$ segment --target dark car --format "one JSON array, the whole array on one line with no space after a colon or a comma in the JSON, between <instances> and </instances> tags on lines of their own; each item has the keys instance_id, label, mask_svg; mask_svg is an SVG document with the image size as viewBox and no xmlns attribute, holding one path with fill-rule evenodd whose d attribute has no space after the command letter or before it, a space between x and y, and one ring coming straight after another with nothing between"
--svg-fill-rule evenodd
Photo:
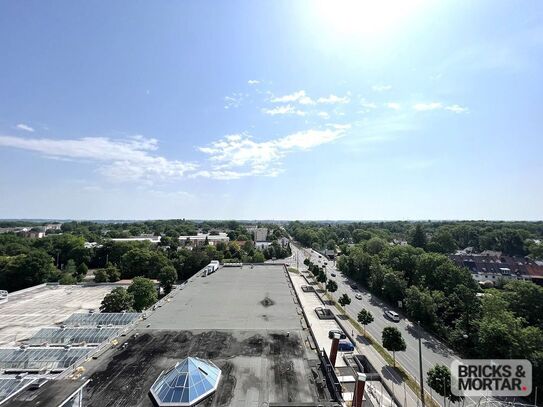
<instances>
[{"instance_id":1,"label":"dark car","mask_svg":"<svg viewBox=\"0 0 543 407\"><path fill-rule=\"evenodd\" d=\"M351 288L354 290L357 290L358 289L357 284L351 284Z\"/></svg>"},{"instance_id":2,"label":"dark car","mask_svg":"<svg viewBox=\"0 0 543 407\"><path fill-rule=\"evenodd\" d=\"M340 335L340 339L346 339L346 336L344 332L340 330L330 330L329 333L329 338L332 339L336 333Z\"/></svg>"},{"instance_id":3,"label":"dark car","mask_svg":"<svg viewBox=\"0 0 543 407\"><path fill-rule=\"evenodd\" d=\"M332 278L333 277L336 277L336 274L335 273L331 273Z\"/></svg>"},{"instance_id":4,"label":"dark car","mask_svg":"<svg viewBox=\"0 0 543 407\"><path fill-rule=\"evenodd\" d=\"M339 342L338 350L344 352L350 352L354 351L354 346L351 342L347 340L344 340Z\"/></svg>"}]
</instances>

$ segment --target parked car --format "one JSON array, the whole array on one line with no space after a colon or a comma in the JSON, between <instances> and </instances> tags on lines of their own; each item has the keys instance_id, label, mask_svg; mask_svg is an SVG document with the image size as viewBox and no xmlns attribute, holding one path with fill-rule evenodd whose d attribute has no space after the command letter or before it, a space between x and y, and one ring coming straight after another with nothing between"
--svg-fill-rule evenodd
<instances>
[{"instance_id":1,"label":"parked car","mask_svg":"<svg viewBox=\"0 0 543 407\"><path fill-rule=\"evenodd\" d=\"M358 289L357 284L352 284L350 285L353 290L357 290Z\"/></svg>"},{"instance_id":2,"label":"parked car","mask_svg":"<svg viewBox=\"0 0 543 407\"><path fill-rule=\"evenodd\" d=\"M336 277L336 274L335 273L331 273L332 278L333 277Z\"/></svg>"},{"instance_id":3,"label":"parked car","mask_svg":"<svg viewBox=\"0 0 543 407\"><path fill-rule=\"evenodd\" d=\"M385 311L385 316L391 320L395 322L399 322L400 321L400 317L399 314L394 311L388 310Z\"/></svg>"},{"instance_id":4,"label":"parked car","mask_svg":"<svg viewBox=\"0 0 543 407\"><path fill-rule=\"evenodd\" d=\"M355 296L356 299L361 300L362 300L363 297L362 296L360 293L357 293Z\"/></svg>"},{"instance_id":5,"label":"parked car","mask_svg":"<svg viewBox=\"0 0 543 407\"><path fill-rule=\"evenodd\" d=\"M340 330L330 330L328 335L330 339L334 339L333 338L336 333L340 335L340 339L346 339L346 336L344 332Z\"/></svg>"},{"instance_id":6,"label":"parked car","mask_svg":"<svg viewBox=\"0 0 543 407\"><path fill-rule=\"evenodd\" d=\"M354 346L350 341L346 340L340 340L338 347L338 350L344 352L350 352L354 351Z\"/></svg>"}]
</instances>

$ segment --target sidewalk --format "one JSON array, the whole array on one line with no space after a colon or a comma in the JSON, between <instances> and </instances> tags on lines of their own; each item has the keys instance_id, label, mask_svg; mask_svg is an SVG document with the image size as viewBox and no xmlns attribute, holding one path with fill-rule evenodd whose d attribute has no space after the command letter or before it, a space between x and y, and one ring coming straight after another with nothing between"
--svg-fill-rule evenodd
<instances>
[{"instance_id":1,"label":"sidewalk","mask_svg":"<svg viewBox=\"0 0 543 407\"><path fill-rule=\"evenodd\" d=\"M333 306L325 306L332 310L338 321L334 320L325 321L318 319L314 311L315 307L320 306L324 307L320 295L316 292L304 292L301 287L308 284L306 280L302 274L297 274L289 273L290 278L299 298L308 319L319 348L324 348L328 353L331 345L331 341L327 334L329 329L337 329L341 324L356 348L355 352L364 355L380 374L382 381L390 390L403 407L416 407L421 405L420 401L417 396L404 382L403 378L391 367L386 362L381 356L358 332L348 319L344 319L337 309ZM342 356L338 354L338 366L344 363ZM382 406L387 407L391 405L391 401L386 402L383 400ZM314 288L318 291L319 287L315 284Z\"/></svg>"}]
</instances>

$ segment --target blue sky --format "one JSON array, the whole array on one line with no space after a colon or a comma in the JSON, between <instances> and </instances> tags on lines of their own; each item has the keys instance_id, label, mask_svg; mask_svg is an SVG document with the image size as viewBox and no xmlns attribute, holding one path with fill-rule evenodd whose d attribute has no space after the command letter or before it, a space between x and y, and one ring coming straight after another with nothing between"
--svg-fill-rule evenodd
<instances>
[{"instance_id":1,"label":"blue sky","mask_svg":"<svg viewBox=\"0 0 543 407\"><path fill-rule=\"evenodd\" d=\"M152 1L76 2L4 1L0 7L0 218L148 219L153 218L324 219L543 219L543 3L535 1L304 1Z\"/></svg>"}]
</instances>

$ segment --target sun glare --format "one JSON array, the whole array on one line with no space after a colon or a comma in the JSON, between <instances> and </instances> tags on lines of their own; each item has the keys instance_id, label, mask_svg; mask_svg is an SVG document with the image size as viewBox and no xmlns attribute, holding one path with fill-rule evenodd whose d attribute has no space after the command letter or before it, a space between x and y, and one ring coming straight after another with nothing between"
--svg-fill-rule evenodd
<instances>
[{"instance_id":1,"label":"sun glare","mask_svg":"<svg viewBox=\"0 0 543 407\"><path fill-rule=\"evenodd\" d=\"M324 25L338 34L353 36L364 36L383 33L389 33L396 30L400 24L410 16L414 11L418 9L425 0L316 0L317 12Z\"/></svg>"}]
</instances>

